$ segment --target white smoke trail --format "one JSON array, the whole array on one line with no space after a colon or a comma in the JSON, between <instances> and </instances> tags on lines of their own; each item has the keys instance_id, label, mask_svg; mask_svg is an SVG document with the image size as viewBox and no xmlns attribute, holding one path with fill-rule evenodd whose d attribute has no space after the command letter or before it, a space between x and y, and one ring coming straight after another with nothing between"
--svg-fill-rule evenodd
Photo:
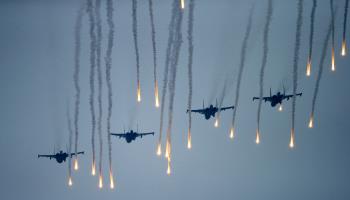
<instances>
[{"instance_id":1,"label":"white smoke trail","mask_svg":"<svg viewBox=\"0 0 350 200\"><path fill-rule=\"evenodd\" d=\"M263 96L264 86L264 82L265 70L267 63L268 56L269 50L269 36L271 20L273 12L273 2L274 1L270 0L268 2L267 14L266 17L266 21L264 29L263 38L263 50L262 63L260 73L259 79L260 77L259 92L259 101L257 115L257 134L260 134L260 127L261 109Z\"/></svg>"},{"instance_id":2,"label":"white smoke trail","mask_svg":"<svg viewBox=\"0 0 350 200\"><path fill-rule=\"evenodd\" d=\"M308 58L307 69L306 73L308 77L309 76L311 75L311 66L312 60L313 46L314 28L315 19L315 15L317 4L317 0L313 0L313 4L310 19L310 27L309 44L309 53Z\"/></svg>"}]
</instances>

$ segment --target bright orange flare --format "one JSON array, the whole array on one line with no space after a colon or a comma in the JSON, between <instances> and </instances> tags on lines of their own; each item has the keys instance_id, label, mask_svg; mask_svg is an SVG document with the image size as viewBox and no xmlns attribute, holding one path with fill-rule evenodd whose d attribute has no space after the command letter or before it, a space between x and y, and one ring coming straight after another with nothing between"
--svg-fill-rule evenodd
<instances>
[{"instance_id":1,"label":"bright orange flare","mask_svg":"<svg viewBox=\"0 0 350 200\"><path fill-rule=\"evenodd\" d=\"M280 104L278 110L278 111L282 112L283 111L283 107L282 104Z\"/></svg>"},{"instance_id":2,"label":"bright orange flare","mask_svg":"<svg viewBox=\"0 0 350 200\"><path fill-rule=\"evenodd\" d=\"M159 98L158 89L158 85L156 81L155 88L155 105L158 109L159 105L160 107L159 102Z\"/></svg>"},{"instance_id":3,"label":"bright orange flare","mask_svg":"<svg viewBox=\"0 0 350 200\"><path fill-rule=\"evenodd\" d=\"M79 159L75 158L74 163L74 170L78 171L77 170L79 169L78 160Z\"/></svg>"},{"instance_id":4,"label":"bright orange flare","mask_svg":"<svg viewBox=\"0 0 350 200\"><path fill-rule=\"evenodd\" d=\"M137 93L137 101L140 102L141 102L141 92L140 85L138 82Z\"/></svg>"},{"instance_id":5,"label":"bright orange flare","mask_svg":"<svg viewBox=\"0 0 350 200\"><path fill-rule=\"evenodd\" d=\"M166 145L165 154L165 158L167 158L168 160L169 156L169 145L168 141L166 141Z\"/></svg>"},{"instance_id":6,"label":"bright orange flare","mask_svg":"<svg viewBox=\"0 0 350 200\"><path fill-rule=\"evenodd\" d=\"M68 185L71 186L73 185L72 178L70 176L68 180Z\"/></svg>"},{"instance_id":7,"label":"bright orange flare","mask_svg":"<svg viewBox=\"0 0 350 200\"><path fill-rule=\"evenodd\" d=\"M260 142L260 134L258 129L256 132L256 141L255 139L256 144L259 144Z\"/></svg>"},{"instance_id":8,"label":"bright orange flare","mask_svg":"<svg viewBox=\"0 0 350 200\"><path fill-rule=\"evenodd\" d=\"M161 151L161 143L159 143L157 147L157 155L160 156L161 156L162 152Z\"/></svg>"},{"instance_id":9,"label":"bright orange flare","mask_svg":"<svg viewBox=\"0 0 350 200\"><path fill-rule=\"evenodd\" d=\"M347 52L346 43L345 38L342 43L342 47L341 54L342 56L346 56Z\"/></svg>"},{"instance_id":10,"label":"bright orange flare","mask_svg":"<svg viewBox=\"0 0 350 200\"><path fill-rule=\"evenodd\" d=\"M331 67L332 71L334 71L336 70L335 61L335 54L334 47L332 47L332 59L331 63L332 67L331 65L332 69Z\"/></svg>"},{"instance_id":11,"label":"bright orange flare","mask_svg":"<svg viewBox=\"0 0 350 200\"><path fill-rule=\"evenodd\" d=\"M181 0L181 9L184 9L185 7L185 0Z\"/></svg>"},{"instance_id":12,"label":"bright orange flare","mask_svg":"<svg viewBox=\"0 0 350 200\"><path fill-rule=\"evenodd\" d=\"M310 118L308 127L311 128L313 128L313 116L310 117Z\"/></svg>"},{"instance_id":13,"label":"bright orange flare","mask_svg":"<svg viewBox=\"0 0 350 200\"><path fill-rule=\"evenodd\" d=\"M171 174L171 170L170 161L168 161L167 170L167 175L170 175Z\"/></svg>"},{"instance_id":14,"label":"bright orange flare","mask_svg":"<svg viewBox=\"0 0 350 200\"><path fill-rule=\"evenodd\" d=\"M113 175L111 170L109 174L110 178L110 188L113 189L114 189L114 180Z\"/></svg>"},{"instance_id":15,"label":"bright orange flare","mask_svg":"<svg viewBox=\"0 0 350 200\"><path fill-rule=\"evenodd\" d=\"M101 174L99 177L99 187L100 189L103 188L103 179Z\"/></svg>"},{"instance_id":16,"label":"bright orange flare","mask_svg":"<svg viewBox=\"0 0 350 200\"><path fill-rule=\"evenodd\" d=\"M230 134L229 136L232 140L234 137L234 129L233 126L230 130Z\"/></svg>"},{"instance_id":17,"label":"bright orange flare","mask_svg":"<svg viewBox=\"0 0 350 200\"><path fill-rule=\"evenodd\" d=\"M289 147L292 148L294 148L294 130L291 131L290 140Z\"/></svg>"},{"instance_id":18,"label":"bright orange flare","mask_svg":"<svg viewBox=\"0 0 350 200\"><path fill-rule=\"evenodd\" d=\"M95 176L96 172L95 160L94 162L93 160L92 167L92 171L91 172L92 176Z\"/></svg>"},{"instance_id":19,"label":"bright orange flare","mask_svg":"<svg viewBox=\"0 0 350 200\"><path fill-rule=\"evenodd\" d=\"M190 129L188 132L188 139L187 144L187 148L190 149L192 148L191 135Z\"/></svg>"},{"instance_id":20,"label":"bright orange flare","mask_svg":"<svg viewBox=\"0 0 350 200\"><path fill-rule=\"evenodd\" d=\"M308 60L306 72L306 76L309 77L311 76L311 59L309 58Z\"/></svg>"}]
</instances>

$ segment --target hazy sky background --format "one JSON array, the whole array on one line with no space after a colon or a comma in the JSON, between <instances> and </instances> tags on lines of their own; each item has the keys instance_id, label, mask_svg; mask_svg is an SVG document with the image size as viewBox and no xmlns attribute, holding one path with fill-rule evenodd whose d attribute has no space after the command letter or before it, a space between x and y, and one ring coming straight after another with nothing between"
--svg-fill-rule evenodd
<instances>
[{"instance_id":1,"label":"hazy sky background","mask_svg":"<svg viewBox=\"0 0 350 200\"><path fill-rule=\"evenodd\" d=\"M99 191L97 177L90 176L91 158L91 120L88 103L89 87L89 40L87 14L83 16L81 70L80 83L82 89L81 102L79 150L84 150L86 154L80 157L80 170L73 173L73 188L67 187L67 164L58 164L52 160L37 158L37 154L52 153L55 144L65 151L68 144L68 135L65 111L68 100L73 115L74 27L79 6L86 1L0 0L0 86L1 90L0 107L0 150L2 154L0 169L0 199L141 199L286 199L350 199L349 185L350 173L349 119L350 107L348 103L350 87L348 81L350 57L340 58L344 0L335 0L338 10L336 21L336 73L330 71L330 50L328 52L315 115L315 129L307 129L308 118L311 110L311 102L319 60L330 16L329 1L319 1L316 13L313 69L311 78L304 77L307 59L310 16L312 0L305 0L299 68L299 89L304 95L297 99L296 130L296 147L292 151L288 148L291 120L291 101L286 103L282 113L263 103L261 127L261 145L255 144L257 102L252 102L252 97L258 95L258 82L262 53L262 35L267 4L267 0L257 1L253 18L253 29L248 44L247 61L243 75L240 102L236 119L236 136L233 141L228 138L232 111L222 112L220 128L213 128L214 120L206 121L202 115L193 114L192 151L187 150L187 83L187 27L188 9L185 10L183 33L184 42L181 51L176 87L173 135L173 173L169 178L166 174L166 161L156 156L156 144L158 136L160 110L154 107L153 84L153 67L148 0L138 0L138 24L141 70L142 104L136 105L136 71L132 35L131 0L114 0L115 40L112 71L113 97L112 132L119 132L131 128L156 132L155 136L148 136L129 144L112 136L113 154L113 167L117 189L111 191L107 186ZM224 101L225 106L233 103L241 46L252 0L196 0L194 30L194 89L193 108L202 107L202 99L208 105L218 99L225 79L230 79L227 96ZM291 93L292 64L296 24L296 0L275 0L270 35L270 50L265 76L265 95L271 86L274 93L287 80L287 87ZM158 84L162 84L165 53L170 18L171 0L154 0L154 9L158 55ZM104 152L104 184L108 186L108 169L106 121L106 86L104 81L104 116L103 120ZM102 0L103 38L102 59L105 55L107 31L105 4ZM104 70L104 58L102 64Z\"/></svg>"}]
</instances>

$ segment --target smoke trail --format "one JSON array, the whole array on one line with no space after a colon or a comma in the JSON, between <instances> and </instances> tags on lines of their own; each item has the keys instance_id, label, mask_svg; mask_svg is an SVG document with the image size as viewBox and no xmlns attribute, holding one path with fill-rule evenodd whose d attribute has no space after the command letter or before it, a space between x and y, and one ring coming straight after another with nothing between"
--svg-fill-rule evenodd
<instances>
[{"instance_id":1,"label":"smoke trail","mask_svg":"<svg viewBox=\"0 0 350 200\"><path fill-rule=\"evenodd\" d=\"M189 7L188 29L188 53L189 51L188 58L188 81L189 86L188 99L188 110L191 110L192 108L192 93L193 87L192 82L192 75L193 55L193 51L194 47L193 42L193 30L194 12L195 0L190 0ZM190 111L189 113L188 124L188 148L190 149L192 145L191 142L191 134L192 120L192 116Z\"/></svg>"},{"instance_id":2,"label":"smoke trail","mask_svg":"<svg viewBox=\"0 0 350 200\"><path fill-rule=\"evenodd\" d=\"M172 15L168 29L169 31L169 35L167 44L166 55L165 63L164 74L162 90L161 106L160 121L160 125L158 142L157 147L157 155L160 156L161 154L161 144L163 128L163 120L164 114L165 100L166 94L167 92L169 71L170 57L171 49L174 38L174 32L173 28L175 21L174 16ZM176 8L174 6L172 9L172 13L174 13Z\"/></svg>"},{"instance_id":3,"label":"smoke trail","mask_svg":"<svg viewBox=\"0 0 350 200\"><path fill-rule=\"evenodd\" d=\"M349 4L349 0L346 0L344 10L344 15L343 28L343 32L342 47L342 51L341 55L344 56L346 55L346 34L347 22L348 8Z\"/></svg>"},{"instance_id":4,"label":"smoke trail","mask_svg":"<svg viewBox=\"0 0 350 200\"><path fill-rule=\"evenodd\" d=\"M151 26L152 42L153 52L153 56L154 68L153 72L154 78L155 99L155 106L158 107L159 107L159 102L158 89L157 72L157 55L155 33L155 28L153 10L153 0L149 0L149 11Z\"/></svg>"},{"instance_id":5,"label":"smoke trail","mask_svg":"<svg viewBox=\"0 0 350 200\"><path fill-rule=\"evenodd\" d=\"M132 0L132 14L133 24L132 22L133 35L135 51L136 61L137 79L137 101L139 102L141 101L141 97L140 80L140 71L139 54L138 41L137 24L137 0Z\"/></svg>"},{"instance_id":6,"label":"smoke trail","mask_svg":"<svg viewBox=\"0 0 350 200\"><path fill-rule=\"evenodd\" d=\"M175 16L174 33L174 39L173 46L171 54L171 62L170 69L171 69L170 73L169 90L170 95L169 99L168 116L167 140L168 158L168 162L170 162L171 158L171 134L173 119L173 112L175 93L176 80L177 68L182 41L182 32L181 34L182 23L183 13L179 5L179 1L175 0L174 1L173 6L175 6L174 12L173 15Z\"/></svg>"},{"instance_id":7,"label":"smoke trail","mask_svg":"<svg viewBox=\"0 0 350 200\"><path fill-rule=\"evenodd\" d=\"M70 116L69 107L67 103L66 113L68 129L69 134L69 138L68 155L69 155L68 160L68 185L70 186L72 185L71 166L71 158L72 148L73 132L72 124Z\"/></svg>"},{"instance_id":8,"label":"smoke trail","mask_svg":"<svg viewBox=\"0 0 350 200\"><path fill-rule=\"evenodd\" d=\"M290 148L294 147L294 140L295 122L296 102L296 96L298 85L298 71L299 53L300 49L301 31L302 26L303 10L303 0L298 0L298 13L296 25L296 29L295 46L294 50L293 69L293 88L292 107L292 124L291 139Z\"/></svg>"},{"instance_id":9,"label":"smoke trail","mask_svg":"<svg viewBox=\"0 0 350 200\"><path fill-rule=\"evenodd\" d=\"M242 76L245 64L246 54L248 40L251 32L252 24L252 20L254 8L254 6L252 6L251 10L250 8L249 18L244 38L242 45L241 52L241 56L240 60L239 71L237 80L236 91L236 97L234 107L236 108L233 110L232 125L231 130L230 137L233 138L235 125L235 120L238 103L239 102L240 88Z\"/></svg>"},{"instance_id":10,"label":"smoke trail","mask_svg":"<svg viewBox=\"0 0 350 200\"><path fill-rule=\"evenodd\" d=\"M79 134L79 129L78 125L79 121L80 101L80 92L81 92L79 83L80 69L80 62L81 42L81 38L82 20L84 8L84 6L80 6L82 7L79 9L76 21L75 28L75 48L74 63L75 61L73 78L75 89L75 104L74 123L75 141L75 145L74 149L75 153L77 153Z\"/></svg>"},{"instance_id":11,"label":"smoke trail","mask_svg":"<svg viewBox=\"0 0 350 200\"><path fill-rule=\"evenodd\" d=\"M329 25L327 32L327 34L324 40L322 52L320 61L319 66L319 70L317 76L316 82L314 90L314 93L312 101L312 106L311 111L309 124L309 128L312 128L314 123L313 124L314 119L314 115L318 93L323 72L325 59L327 52L329 41L331 34L332 26L332 22L330 22Z\"/></svg>"},{"instance_id":12,"label":"smoke trail","mask_svg":"<svg viewBox=\"0 0 350 200\"><path fill-rule=\"evenodd\" d=\"M262 63L260 73L260 77L259 75L260 80L259 84L260 88L259 93L259 101L257 115L257 137L259 137L260 131L260 127L261 109L263 96L264 86L264 81L265 69L267 64L267 60L269 51L269 45L268 47L269 41L269 35L271 20L273 12L273 2L274 1L270 0L268 2L268 7L267 11L265 27L264 26L263 43L263 52Z\"/></svg>"},{"instance_id":13,"label":"smoke trail","mask_svg":"<svg viewBox=\"0 0 350 200\"><path fill-rule=\"evenodd\" d=\"M108 42L106 55L105 59L106 67L106 79L108 94L108 104L107 125L107 129L108 147L109 163L110 183L110 187L114 189L114 183L112 169L112 148L110 132L110 123L112 112L112 96L113 98L112 89L111 77L112 57L112 53L114 41L114 30L113 13L114 9L113 8L113 0L107 0L106 4L107 14L107 21L109 29L108 36Z\"/></svg>"},{"instance_id":14,"label":"smoke trail","mask_svg":"<svg viewBox=\"0 0 350 200\"><path fill-rule=\"evenodd\" d=\"M97 35L96 50L96 56L97 54L96 60L97 70L98 76L97 74L98 80L98 127L97 127L99 139L99 173L102 174L102 154L103 150L102 131L102 113L103 115L102 106L102 79L101 58L101 47L102 35L101 16L100 12L101 4L101 0L96 0L96 6L95 10L96 20ZM93 164L93 168L95 167L95 161ZM93 170L93 176L95 172L94 168Z\"/></svg>"},{"instance_id":15,"label":"smoke trail","mask_svg":"<svg viewBox=\"0 0 350 200\"><path fill-rule=\"evenodd\" d=\"M333 0L330 0L331 17L332 23L332 50L331 55L332 53L331 69L333 71L335 71L335 30L334 11Z\"/></svg>"},{"instance_id":16,"label":"smoke trail","mask_svg":"<svg viewBox=\"0 0 350 200\"><path fill-rule=\"evenodd\" d=\"M309 51L307 67L306 71L306 75L309 76L311 75L311 67L312 59L313 45L314 29L315 15L317 4L317 0L313 0L313 4L310 19L310 27L309 44Z\"/></svg>"}]
</instances>

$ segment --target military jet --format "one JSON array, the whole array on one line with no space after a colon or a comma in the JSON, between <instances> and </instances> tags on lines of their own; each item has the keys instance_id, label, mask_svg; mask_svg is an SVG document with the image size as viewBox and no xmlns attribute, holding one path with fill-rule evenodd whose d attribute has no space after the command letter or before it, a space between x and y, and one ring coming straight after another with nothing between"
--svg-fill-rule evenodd
<instances>
[{"instance_id":1,"label":"military jet","mask_svg":"<svg viewBox=\"0 0 350 200\"><path fill-rule=\"evenodd\" d=\"M264 100L266 102L270 102L272 107L274 107L278 104L280 104L281 105L283 101L284 100L286 99L287 101L295 95L286 95L285 92L285 88L283 94L282 94L279 92L276 93L278 94L272 95L271 88L270 89L270 96L266 97L263 97L262 100ZM256 100L261 99L258 97L253 97L253 101ZM296 96L302 96L302 93L297 93Z\"/></svg>"},{"instance_id":2,"label":"military jet","mask_svg":"<svg viewBox=\"0 0 350 200\"><path fill-rule=\"evenodd\" d=\"M216 106L213 106L212 103L209 107L205 108L204 107L204 100L203 102L203 108L201 109L187 110L186 113L191 112L202 114L203 114L206 120L208 120L212 117L215 117L215 115L218 111L219 112L229 109L234 109L234 106L224 107L219 108L217 105L217 101L216 104Z\"/></svg>"},{"instance_id":3,"label":"military jet","mask_svg":"<svg viewBox=\"0 0 350 200\"><path fill-rule=\"evenodd\" d=\"M130 143L138 137L139 137L143 138L141 137L148 135L154 135L154 132L139 133L138 131L136 132L135 132L132 130L129 131L125 133L125 130L124 133L109 133L112 135L116 136L120 138L125 138L126 142L129 143Z\"/></svg>"},{"instance_id":4,"label":"military jet","mask_svg":"<svg viewBox=\"0 0 350 200\"><path fill-rule=\"evenodd\" d=\"M53 159L57 159L55 160L59 163L65 162L67 157L71 157L75 155L76 155L75 153L68 154L68 153L61 151L58 152L58 153L50 155L38 155L38 158L42 157L46 157L50 159L50 160ZM80 151L82 152L78 152L77 151L77 155L79 154L84 154L84 151Z\"/></svg>"}]
</instances>

